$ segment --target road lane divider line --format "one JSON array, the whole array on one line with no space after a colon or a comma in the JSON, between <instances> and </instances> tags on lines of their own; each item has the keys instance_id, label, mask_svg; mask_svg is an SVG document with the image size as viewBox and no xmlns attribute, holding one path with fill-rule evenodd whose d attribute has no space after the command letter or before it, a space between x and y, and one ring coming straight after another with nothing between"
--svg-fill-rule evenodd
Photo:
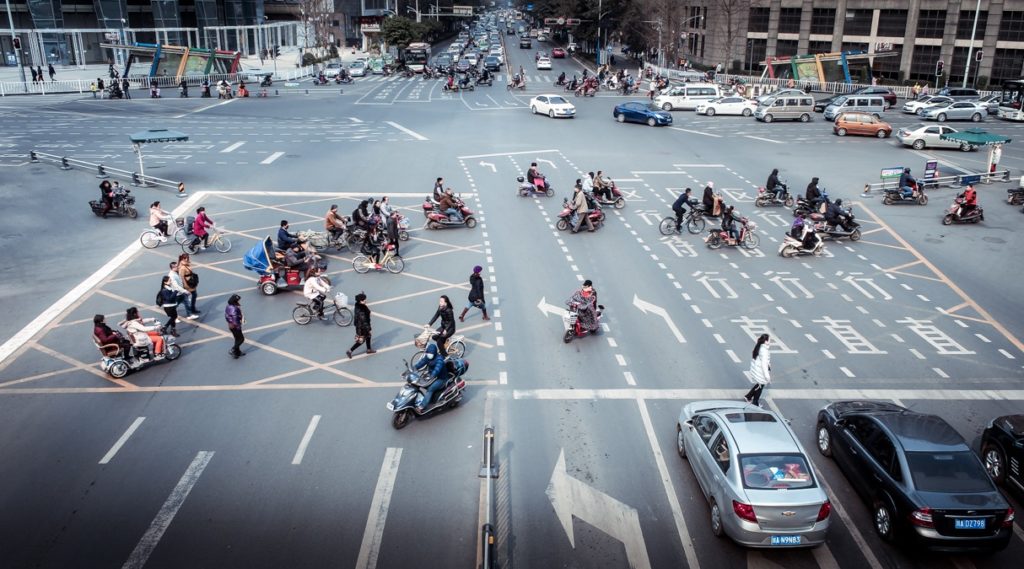
<instances>
[{"instance_id":1,"label":"road lane divider line","mask_svg":"<svg viewBox=\"0 0 1024 569\"><path fill-rule=\"evenodd\" d=\"M782 144L783 141L772 139L750 135L745 135L745 138L766 142L778 144Z\"/></svg>"},{"instance_id":2,"label":"road lane divider line","mask_svg":"<svg viewBox=\"0 0 1024 569\"><path fill-rule=\"evenodd\" d=\"M785 389L777 388L772 391L772 398L783 400L891 399L928 400L1001 401L1024 401L1024 389L938 389L924 388L920 389L852 388L803 388ZM632 399L655 400L680 400L735 399L736 393L735 389L699 388L671 388L665 389L643 388L609 388L587 389L517 389L512 391L512 398L518 400L625 400ZM934 383L934 377L920 377L922 384ZM849 378L821 378L821 381L831 380L841 381Z\"/></svg>"},{"instance_id":3,"label":"road lane divider line","mask_svg":"<svg viewBox=\"0 0 1024 569\"><path fill-rule=\"evenodd\" d=\"M371 504L368 517L357 560L356 569L376 569L380 550L381 542L399 465L403 448L389 447L386 452Z\"/></svg>"},{"instance_id":4,"label":"road lane divider line","mask_svg":"<svg viewBox=\"0 0 1024 569\"><path fill-rule=\"evenodd\" d=\"M185 472L128 558L121 569L141 569L145 564L167 529L214 455L214 451L200 451Z\"/></svg>"},{"instance_id":5,"label":"road lane divider line","mask_svg":"<svg viewBox=\"0 0 1024 569\"><path fill-rule=\"evenodd\" d=\"M313 435L318 425L322 415L314 415L311 420L304 434L296 451L291 463L293 465L300 465Z\"/></svg>"},{"instance_id":6,"label":"road lane divider line","mask_svg":"<svg viewBox=\"0 0 1024 569\"><path fill-rule=\"evenodd\" d=\"M279 152L275 152L262 161L261 160L260 164L267 165L272 163L279 158L285 154L285 152L277 151Z\"/></svg>"},{"instance_id":7,"label":"road lane divider line","mask_svg":"<svg viewBox=\"0 0 1024 569\"><path fill-rule=\"evenodd\" d=\"M412 137L417 140L424 141L430 140L428 138L407 128L392 121L384 121L385 123L406 134Z\"/></svg>"},{"instance_id":8,"label":"road lane divider line","mask_svg":"<svg viewBox=\"0 0 1024 569\"><path fill-rule=\"evenodd\" d=\"M108 464L142 423L145 419L145 417L138 417L135 420L100 460L98 464Z\"/></svg>"},{"instance_id":9,"label":"road lane divider line","mask_svg":"<svg viewBox=\"0 0 1024 569\"><path fill-rule=\"evenodd\" d=\"M190 111L184 113L173 117L173 118L178 119L183 118L190 115L200 113L215 107L228 104L236 101L239 99L234 98L224 101L223 101L209 105Z\"/></svg>"},{"instance_id":10,"label":"road lane divider line","mask_svg":"<svg viewBox=\"0 0 1024 569\"><path fill-rule=\"evenodd\" d=\"M673 130L694 134L711 137L717 138L721 138L722 135L704 132L676 127L667 127Z\"/></svg>"},{"instance_id":11,"label":"road lane divider line","mask_svg":"<svg viewBox=\"0 0 1024 569\"><path fill-rule=\"evenodd\" d=\"M220 153L228 153L232 152L240 147L245 144L245 141L241 141L233 144L227 147L220 151Z\"/></svg>"},{"instance_id":12,"label":"road lane divider line","mask_svg":"<svg viewBox=\"0 0 1024 569\"><path fill-rule=\"evenodd\" d=\"M680 504L670 477L665 459L658 443L646 403L643 399L637 399L637 403L644 429L647 435L656 464L660 478L666 493L678 535L686 558L688 569L699 569L700 565L693 541L687 529Z\"/></svg>"}]
</instances>

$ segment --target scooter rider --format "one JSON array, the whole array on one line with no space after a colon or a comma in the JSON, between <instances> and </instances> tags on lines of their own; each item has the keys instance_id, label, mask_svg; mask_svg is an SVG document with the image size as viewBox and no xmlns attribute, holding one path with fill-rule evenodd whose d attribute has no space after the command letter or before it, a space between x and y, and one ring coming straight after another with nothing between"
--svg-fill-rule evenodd
<instances>
[{"instance_id":1,"label":"scooter rider","mask_svg":"<svg viewBox=\"0 0 1024 569\"><path fill-rule=\"evenodd\" d=\"M799 240L803 240L803 231L805 223L805 214L801 213L795 217L790 230L789 235L794 239Z\"/></svg>"},{"instance_id":2,"label":"scooter rider","mask_svg":"<svg viewBox=\"0 0 1024 569\"><path fill-rule=\"evenodd\" d=\"M585 195L582 189L581 181L577 180L571 204L575 212L578 217L571 233L577 233L584 222L586 223L589 232L595 232L589 213L589 209Z\"/></svg>"},{"instance_id":3,"label":"scooter rider","mask_svg":"<svg viewBox=\"0 0 1024 569\"><path fill-rule=\"evenodd\" d=\"M277 236L277 247L282 250L286 250L299 242L298 236L288 230L289 224L287 220L281 220L279 230Z\"/></svg>"},{"instance_id":4,"label":"scooter rider","mask_svg":"<svg viewBox=\"0 0 1024 569\"><path fill-rule=\"evenodd\" d=\"M528 171L527 176L527 181L528 181L538 187L538 188L547 185L544 183L546 179L544 175L540 173L536 162L532 162ZM540 184L538 184L538 180L542 180Z\"/></svg>"},{"instance_id":5,"label":"scooter rider","mask_svg":"<svg viewBox=\"0 0 1024 569\"><path fill-rule=\"evenodd\" d=\"M577 318L581 326L588 331L592 331L597 329L597 294L593 287L592 281L588 279L584 281L581 289L574 292L569 301L570 306L576 306Z\"/></svg>"},{"instance_id":6,"label":"scooter rider","mask_svg":"<svg viewBox=\"0 0 1024 569\"><path fill-rule=\"evenodd\" d=\"M440 317L441 325L431 337L436 343L439 353L445 353L445 346L449 338L454 335L456 330L454 309L448 296L442 294L439 299L438 307L435 313L427 325L429 329Z\"/></svg>"},{"instance_id":7,"label":"scooter rider","mask_svg":"<svg viewBox=\"0 0 1024 569\"><path fill-rule=\"evenodd\" d=\"M369 200L362 200L357 208L353 210L351 219L356 226L359 227L365 228L370 215L368 208L369 206Z\"/></svg>"},{"instance_id":8,"label":"scooter rider","mask_svg":"<svg viewBox=\"0 0 1024 569\"><path fill-rule=\"evenodd\" d=\"M766 191L774 194L775 200L779 200L784 192L788 190L787 186L779 181L778 173L778 169L776 168L772 170L765 187Z\"/></svg>"},{"instance_id":9,"label":"scooter rider","mask_svg":"<svg viewBox=\"0 0 1024 569\"><path fill-rule=\"evenodd\" d=\"M583 177L582 182L582 188L584 192L593 193L595 189L594 180L594 172L588 172L586 176Z\"/></svg>"},{"instance_id":10,"label":"scooter rider","mask_svg":"<svg viewBox=\"0 0 1024 569\"><path fill-rule=\"evenodd\" d=\"M566 78L565 71L561 72L556 83L556 85L561 86L565 84Z\"/></svg>"},{"instance_id":11,"label":"scooter rider","mask_svg":"<svg viewBox=\"0 0 1024 569\"><path fill-rule=\"evenodd\" d=\"M450 188L445 190L440 201L440 209L450 218L462 223L463 217L459 207L457 207L456 200Z\"/></svg>"},{"instance_id":12,"label":"scooter rider","mask_svg":"<svg viewBox=\"0 0 1024 569\"><path fill-rule=\"evenodd\" d=\"M973 185L968 185L963 194L963 201L960 206L957 216L961 218L965 216L976 209L977 205L977 195Z\"/></svg>"},{"instance_id":13,"label":"scooter rider","mask_svg":"<svg viewBox=\"0 0 1024 569\"><path fill-rule=\"evenodd\" d=\"M729 205L725 210L722 216L721 229L729 234L730 244L735 244L738 237L738 231L736 225L736 221L737 219L734 213L734 206Z\"/></svg>"},{"instance_id":14,"label":"scooter rider","mask_svg":"<svg viewBox=\"0 0 1024 569\"><path fill-rule=\"evenodd\" d=\"M801 240L802 242L802 248L807 251L812 251L817 244L818 238L816 235L813 223L805 222L802 228Z\"/></svg>"},{"instance_id":15,"label":"scooter rider","mask_svg":"<svg viewBox=\"0 0 1024 569\"><path fill-rule=\"evenodd\" d=\"M914 195L917 184L916 180L911 176L910 172L911 172L910 168L904 168L903 173L901 173L899 180L899 184L901 195L904 199L911 199Z\"/></svg>"},{"instance_id":16,"label":"scooter rider","mask_svg":"<svg viewBox=\"0 0 1024 569\"><path fill-rule=\"evenodd\" d=\"M612 201L611 183L603 177L603 171L599 170L598 171L594 179L594 193L600 198L606 201Z\"/></svg>"},{"instance_id":17,"label":"scooter rider","mask_svg":"<svg viewBox=\"0 0 1024 569\"><path fill-rule=\"evenodd\" d=\"M821 193L818 187L819 177L813 177L806 189L805 198L811 208L816 210L818 205L821 200Z\"/></svg>"},{"instance_id":18,"label":"scooter rider","mask_svg":"<svg viewBox=\"0 0 1024 569\"><path fill-rule=\"evenodd\" d=\"M417 403L417 410L421 413L429 406L434 396L445 384L447 380L447 367L445 364L445 358L439 355L437 345L433 343L427 345L424 355L419 361L414 364L414 369L419 370L426 370L433 380L427 388L422 400Z\"/></svg>"},{"instance_id":19,"label":"scooter rider","mask_svg":"<svg viewBox=\"0 0 1024 569\"><path fill-rule=\"evenodd\" d=\"M303 294L310 302L311 307L314 313L320 318L324 319L324 302L330 290L331 286L327 278L323 276L322 269L314 269L312 277L306 279L303 289Z\"/></svg>"},{"instance_id":20,"label":"scooter rider","mask_svg":"<svg viewBox=\"0 0 1024 569\"><path fill-rule=\"evenodd\" d=\"M685 205L691 205L691 188L687 187L677 198L672 205L672 209L676 215L676 232L680 231L683 219L686 213Z\"/></svg>"},{"instance_id":21,"label":"scooter rider","mask_svg":"<svg viewBox=\"0 0 1024 569\"><path fill-rule=\"evenodd\" d=\"M842 208L842 199L838 199L833 202L828 202L825 217L826 222L834 226L840 226L845 231L849 231L847 224L849 220L848 216Z\"/></svg>"},{"instance_id":22,"label":"scooter rider","mask_svg":"<svg viewBox=\"0 0 1024 569\"><path fill-rule=\"evenodd\" d=\"M439 202L441 198L444 193L444 186L443 177L437 177L433 189L433 199Z\"/></svg>"}]
</instances>

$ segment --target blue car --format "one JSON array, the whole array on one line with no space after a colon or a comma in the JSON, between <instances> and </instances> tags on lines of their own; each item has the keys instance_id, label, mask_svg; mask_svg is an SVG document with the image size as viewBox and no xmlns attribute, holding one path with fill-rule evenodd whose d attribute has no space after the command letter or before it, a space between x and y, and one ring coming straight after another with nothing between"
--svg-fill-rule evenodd
<instances>
[{"instance_id":1,"label":"blue car","mask_svg":"<svg viewBox=\"0 0 1024 569\"><path fill-rule=\"evenodd\" d=\"M643 101L633 101L620 104L615 107L613 111L613 116L619 123L628 122L645 123L651 126L663 126L672 124L672 117L670 113L663 111L654 104Z\"/></svg>"}]
</instances>

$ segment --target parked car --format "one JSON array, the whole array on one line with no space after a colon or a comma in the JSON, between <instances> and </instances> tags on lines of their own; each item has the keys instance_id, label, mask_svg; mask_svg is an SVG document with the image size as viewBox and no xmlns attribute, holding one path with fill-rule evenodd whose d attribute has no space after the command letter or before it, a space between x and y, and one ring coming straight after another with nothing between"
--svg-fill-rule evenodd
<instances>
[{"instance_id":1,"label":"parked car","mask_svg":"<svg viewBox=\"0 0 1024 569\"><path fill-rule=\"evenodd\" d=\"M329 78L333 78L337 76L340 72L342 65L336 62L332 62L327 64L324 70L325 77Z\"/></svg>"},{"instance_id":2,"label":"parked car","mask_svg":"<svg viewBox=\"0 0 1024 569\"><path fill-rule=\"evenodd\" d=\"M987 109L973 102L965 101L954 101L926 107L920 114L923 119L944 122L947 120L970 120L974 122L982 122L987 114Z\"/></svg>"},{"instance_id":3,"label":"parked car","mask_svg":"<svg viewBox=\"0 0 1024 569\"><path fill-rule=\"evenodd\" d=\"M543 94L535 97L530 100L530 109L533 114L545 114L551 118L563 117L572 118L576 115L576 109L572 104L560 95L548 94Z\"/></svg>"},{"instance_id":4,"label":"parked car","mask_svg":"<svg viewBox=\"0 0 1024 569\"><path fill-rule=\"evenodd\" d=\"M542 57L536 60L536 69L541 70L552 70L552 64L550 59L546 57Z\"/></svg>"},{"instance_id":5,"label":"parked car","mask_svg":"<svg viewBox=\"0 0 1024 569\"><path fill-rule=\"evenodd\" d=\"M921 114L925 108L931 105L936 105L944 103L952 102L951 98L945 96L935 95L927 95L915 100L910 100L903 105L901 111L905 113L916 114Z\"/></svg>"},{"instance_id":6,"label":"parked car","mask_svg":"<svg viewBox=\"0 0 1024 569\"><path fill-rule=\"evenodd\" d=\"M556 47L551 50L551 58L566 58L566 53L564 49L560 47Z\"/></svg>"},{"instance_id":7,"label":"parked car","mask_svg":"<svg viewBox=\"0 0 1024 569\"><path fill-rule=\"evenodd\" d=\"M650 126L663 126L672 124L672 118L670 113L663 111L653 103L645 101L632 101L616 105L613 110L613 116L619 123L626 122L644 123Z\"/></svg>"},{"instance_id":8,"label":"parked car","mask_svg":"<svg viewBox=\"0 0 1024 569\"><path fill-rule=\"evenodd\" d=\"M365 62L360 61L356 61L349 65L349 74L354 77L365 77L367 70Z\"/></svg>"},{"instance_id":9,"label":"parked car","mask_svg":"<svg viewBox=\"0 0 1024 569\"><path fill-rule=\"evenodd\" d=\"M982 434L981 445L981 455L983 463L989 475L995 483L1015 490L1019 492L1024 492L1024 423L1024 415L1007 415L996 418L989 422Z\"/></svg>"},{"instance_id":10,"label":"parked car","mask_svg":"<svg viewBox=\"0 0 1024 569\"><path fill-rule=\"evenodd\" d=\"M883 121L872 113L857 111L843 112L837 116L834 122L833 129L834 134L840 136L844 136L848 134L855 135L859 135L874 136L880 138L886 138L890 136L892 132L892 127L887 122Z\"/></svg>"},{"instance_id":11,"label":"parked car","mask_svg":"<svg viewBox=\"0 0 1024 569\"><path fill-rule=\"evenodd\" d=\"M977 90L970 88L944 88L937 93L940 95L947 96L958 101L976 101L981 98Z\"/></svg>"},{"instance_id":12,"label":"parked car","mask_svg":"<svg viewBox=\"0 0 1024 569\"><path fill-rule=\"evenodd\" d=\"M901 128L897 134L897 138L902 145L912 147L917 150L928 148L958 148L963 151L975 150L975 147L967 143L950 140L944 140L940 138L942 134L951 134L959 131L948 126L922 125L915 127L909 127Z\"/></svg>"},{"instance_id":13,"label":"parked car","mask_svg":"<svg viewBox=\"0 0 1024 569\"><path fill-rule=\"evenodd\" d=\"M697 114L703 114L708 116L721 115L734 115L751 116L757 107L756 101L737 96L729 96L727 97L722 97L699 103L695 109Z\"/></svg>"},{"instance_id":14,"label":"parked car","mask_svg":"<svg viewBox=\"0 0 1024 569\"><path fill-rule=\"evenodd\" d=\"M684 405L677 421L677 451L687 460L709 504L711 531L716 536L727 535L735 541L749 547L777 548L815 546L824 543L830 520L831 503L818 482L806 453L785 420L772 411L741 402L731 401L703 401Z\"/></svg>"},{"instance_id":15,"label":"parked car","mask_svg":"<svg viewBox=\"0 0 1024 569\"><path fill-rule=\"evenodd\" d=\"M999 551L1006 547L1013 532L1014 511L994 485L981 462L958 432L938 416L919 413L888 402L860 401L843 401L830 404L819 411L816 430L817 446L822 455L833 458L850 483L871 508L875 531L883 540L944 551L982 550Z\"/></svg>"}]
</instances>

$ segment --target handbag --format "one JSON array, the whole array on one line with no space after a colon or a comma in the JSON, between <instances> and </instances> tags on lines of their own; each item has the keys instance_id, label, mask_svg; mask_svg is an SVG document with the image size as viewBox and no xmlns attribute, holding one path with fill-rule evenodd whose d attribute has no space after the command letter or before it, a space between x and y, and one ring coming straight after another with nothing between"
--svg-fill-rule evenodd
<instances>
[{"instance_id":1,"label":"handbag","mask_svg":"<svg viewBox=\"0 0 1024 569\"><path fill-rule=\"evenodd\" d=\"M187 275L186 280L186 284L193 288L197 287L199 282L199 278L197 274L192 272Z\"/></svg>"}]
</instances>

